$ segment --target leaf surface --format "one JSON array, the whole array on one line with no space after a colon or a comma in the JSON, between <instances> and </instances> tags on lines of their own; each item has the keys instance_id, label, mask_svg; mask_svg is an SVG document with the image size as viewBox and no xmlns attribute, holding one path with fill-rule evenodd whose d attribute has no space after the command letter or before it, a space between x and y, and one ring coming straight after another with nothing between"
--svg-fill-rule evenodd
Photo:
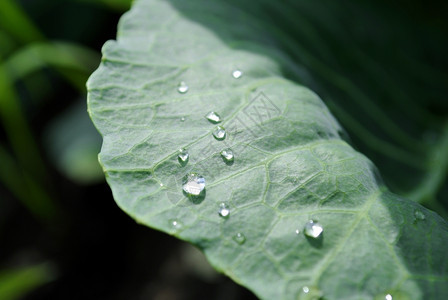
<instances>
[{"instance_id":1,"label":"leaf surface","mask_svg":"<svg viewBox=\"0 0 448 300\"><path fill-rule=\"evenodd\" d=\"M306 87L286 79L286 73L306 80L308 74L277 47L271 34L282 34L272 29L269 33L263 23L244 10L225 2L139 0L121 20L117 40L105 43L101 65L88 82L90 115L104 139L100 160L117 204L138 222L188 241L202 249L212 265L252 291L262 299L302 299L324 297L328 299L383 299L389 292L397 299L441 299L448 297L447 266L444 249L448 236L448 226L442 218L417 204L389 193L382 183L373 164L341 139L343 130L317 95ZM182 190L183 176L193 172L203 175L206 181L205 192L198 198L187 197ZM226 138L220 142L211 135L217 126L204 117L210 111L217 111L223 119L219 125L226 129ZM311 219L323 225L323 234L316 239L304 235L304 226ZM186 148L190 156L187 164L179 164L179 148ZM226 162L219 153L230 148L235 156L233 162ZM230 215L224 219L218 213L221 202L230 207ZM182 81L189 87L185 94L177 91ZM231 76L235 70L242 70L241 78Z\"/></svg>"}]
</instances>

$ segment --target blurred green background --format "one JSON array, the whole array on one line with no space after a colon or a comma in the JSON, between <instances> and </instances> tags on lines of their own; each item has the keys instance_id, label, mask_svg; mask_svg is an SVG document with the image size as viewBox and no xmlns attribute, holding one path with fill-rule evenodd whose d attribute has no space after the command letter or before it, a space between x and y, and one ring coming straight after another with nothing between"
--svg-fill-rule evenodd
<instances>
[{"instance_id":1,"label":"blurred green background","mask_svg":"<svg viewBox=\"0 0 448 300\"><path fill-rule=\"evenodd\" d=\"M136 224L115 205L97 161L101 139L87 116L85 82L101 61L100 48L106 40L115 38L119 16L130 7L130 0L0 0L0 299L255 299L252 294L211 269L197 250L168 236ZM303 66L302 81L320 95L347 131L347 137L355 147L375 162L388 186L394 191L435 210L446 218L448 205L448 186L446 178L448 166L448 3L443 1L423 1L347 0L291 1L286 0L273 3L267 1L235 2L265 21L279 27L279 46L287 35L301 42L301 48L283 48L297 64ZM292 79L297 79L294 74L284 74Z\"/></svg>"}]
</instances>

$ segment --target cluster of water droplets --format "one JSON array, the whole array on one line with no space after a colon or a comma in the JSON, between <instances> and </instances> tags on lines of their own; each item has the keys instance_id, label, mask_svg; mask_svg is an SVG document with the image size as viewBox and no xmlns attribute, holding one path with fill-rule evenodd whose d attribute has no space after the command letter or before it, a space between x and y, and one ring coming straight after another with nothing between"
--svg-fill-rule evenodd
<instances>
[{"instance_id":1,"label":"cluster of water droplets","mask_svg":"<svg viewBox=\"0 0 448 300\"><path fill-rule=\"evenodd\" d=\"M183 179L182 190L189 196L199 196L205 190L205 178L201 175L197 173L188 173ZM225 139L228 134L223 126L217 125L211 133L216 140L221 141ZM218 124L222 122L221 116L216 111L211 111L204 116L211 124ZM184 148L180 148L178 154L178 160L181 165L186 165L190 157L188 150ZM223 202L219 204L218 214L221 218L228 218L230 215L230 207L225 203ZM221 156L226 163L232 163L234 160L234 152L230 149L225 149L220 152ZM245 234L238 232L233 236L233 240L240 245L245 243L246 239ZM187 83L183 81L178 84L177 90L180 94L184 94L189 91L189 87ZM240 69L235 69L231 72L234 79L238 79L242 77L243 73ZM182 226L178 220L171 220L171 226L178 231ZM183 117L179 120L184 123L185 117Z\"/></svg>"}]
</instances>

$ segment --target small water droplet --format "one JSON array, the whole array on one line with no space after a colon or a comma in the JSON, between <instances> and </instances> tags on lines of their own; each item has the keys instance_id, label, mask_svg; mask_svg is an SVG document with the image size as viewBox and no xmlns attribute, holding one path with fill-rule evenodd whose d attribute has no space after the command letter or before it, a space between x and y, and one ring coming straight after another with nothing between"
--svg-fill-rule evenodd
<instances>
[{"instance_id":1,"label":"small water droplet","mask_svg":"<svg viewBox=\"0 0 448 300\"><path fill-rule=\"evenodd\" d=\"M181 117L180 121L183 122L185 121L185 117Z\"/></svg>"},{"instance_id":2,"label":"small water droplet","mask_svg":"<svg viewBox=\"0 0 448 300\"><path fill-rule=\"evenodd\" d=\"M296 229L295 232L298 236L300 234L300 230L298 229Z\"/></svg>"},{"instance_id":3,"label":"small water droplet","mask_svg":"<svg viewBox=\"0 0 448 300\"><path fill-rule=\"evenodd\" d=\"M183 190L189 195L197 196L201 194L205 187L205 178L202 176L196 173L191 173L187 175L186 175L183 180Z\"/></svg>"},{"instance_id":4,"label":"small water droplet","mask_svg":"<svg viewBox=\"0 0 448 300\"><path fill-rule=\"evenodd\" d=\"M377 294L374 298L374 300L395 300L393 299L400 300L408 300L412 299L407 293L400 290L391 290Z\"/></svg>"},{"instance_id":5,"label":"small water droplet","mask_svg":"<svg viewBox=\"0 0 448 300\"><path fill-rule=\"evenodd\" d=\"M178 92L182 94L186 93L189 89L189 86L183 81L181 81L178 86Z\"/></svg>"},{"instance_id":6,"label":"small water droplet","mask_svg":"<svg viewBox=\"0 0 448 300\"><path fill-rule=\"evenodd\" d=\"M323 295L323 293L317 288L313 286L303 286L300 290L298 295L298 299L303 300L313 300L322 299Z\"/></svg>"},{"instance_id":7,"label":"small water droplet","mask_svg":"<svg viewBox=\"0 0 448 300\"><path fill-rule=\"evenodd\" d=\"M312 238L317 238L321 235L323 231L323 227L318 223L313 221L314 220L311 220L307 222L304 228L304 234Z\"/></svg>"},{"instance_id":8,"label":"small water droplet","mask_svg":"<svg viewBox=\"0 0 448 300\"><path fill-rule=\"evenodd\" d=\"M424 213L419 210L415 210L414 212L414 216L416 220L425 220L426 217L425 217Z\"/></svg>"},{"instance_id":9,"label":"small water droplet","mask_svg":"<svg viewBox=\"0 0 448 300\"><path fill-rule=\"evenodd\" d=\"M238 79L243 75L243 72L240 70L237 69L233 71L232 74L233 78Z\"/></svg>"},{"instance_id":10,"label":"small water droplet","mask_svg":"<svg viewBox=\"0 0 448 300\"><path fill-rule=\"evenodd\" d=\"M228 218L230 214L230 210L228 205L224 203L221 203L219 206L219 211L218 211L220 216L226 218L227 216Z\"/></svg>"},{"instance_id":11,"label":"small water droplet","mask_svg":"<svg viewBox=\"0 0 448 300\"><path fill-rule=\"evenodd\" d=\"M182 148L179 150L178 159L180 163L185 163L187 162L189 158L189 154L187 150L183 148Z\"/></svg>"},{"instance_id":12,"label":"small water droplet","mask_svg":"<svg viewBox=\"0 0 448 300\"><path fill-rule=\"evenodd\" d=\"M170 223L173 229L174 228L176 230L178 230L182 228L182 223L177 220L170 220Z\"/></svg>"},{"instance_id":13,"label":"small water droplet","mask_svg":"<svg viewBox=\"0 0 448 300\"><path fill-rule=\"evenodd\" d=\"M212 123L217 124L215 123L220 123L222 120L219 114L213 111L210 111L205 117L206 119Z\"/></svg>"},{"instance_id":14,"label":"small water droplet","mask_svg":"<svg viewBox=\"0 0 448 300\"><path fill-rule=\"evenodd\" d=\"M246 240L246 238L243 233L237 233L233 238L235 242L236 242L241 245L242 244L244 244Z\"/></svg>"},{"instance_id":15,"label":"small water droplet","mask_svg":"<svg viewBox=\"0 0 448 300\"><path fill-rule=\"evenodd\" d=\"M230 149L225 149L220 152L221 155L225 161L230 162L234 160L234 155L232 150Z\"/></svg>"},{"instance_id":16,"label":"small water droplet","mask_svg":"<svg viewBox=\"0 0 448 300\"><path fill-rule=\"evenodd\" d=\"M213 132L213 137L214 135L215 139L220 140L224 140L226 136L226 132L224 128L221 126L217 126L215 130Z\"/></svg>"},{"instance_id":17,"label":"small water droplet","mask_svg":"<svg viewBox=\"0 0 448 300\"><path fill-rule=\"evenodd\" d=\"M163 187L164 186L163 183L160 183L160 186Z\"/></svg>"}]
</instances>

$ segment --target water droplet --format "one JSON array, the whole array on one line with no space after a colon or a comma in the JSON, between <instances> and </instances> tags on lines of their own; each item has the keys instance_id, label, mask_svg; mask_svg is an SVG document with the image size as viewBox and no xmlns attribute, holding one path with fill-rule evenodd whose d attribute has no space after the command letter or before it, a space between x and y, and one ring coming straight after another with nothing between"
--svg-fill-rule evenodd
<instances>
[{"instance_id":1,"label":"water droplet","mask_svg":"<svg viewBox=\"0 0 448 300\"><path fill-rule=\"evenodd\" d=\"M183 122L185 121L185 117L181 117L180 121Z\"/></svg>"},{"instance_id":2,"label":"water droplet","mask_svg":"<svg viewBox=\"0 0 448 300\"><path fill-rule=\"evenodd\" d=\"M300 290L298 295L298 299L303 300L313 300L322 299L323 295L323 293L317 288L313 286L303 286Z\"/></svg>"},{"instance_id":3,"label":"water droplet","mask_svg":"<svg viewBox=\"0 0 448 300\"><path fill-rule=\"evenodd\" d=\"M221 155L225 161L230 162L234 160L234 158L233 151L229 149L225 149L220 152Z\"/></svg>"},{"instance_id":4,"label":"water droplet","mask_svg":"<svg viewBox=\"0 0 448 300\"><path fill-rule=\"evenodd\" d=\"M187 162L189 158L189 154L187 150L183 148L182 148L179 150L178 159L180 163L185 163Z\"/></svg>"},{"instance_id":5,"label":"water droplet","mask_svg":"<svg viewBox=\"0 0 448 300\"><path fill-rule=\"evenodd\" d=\"M215 130L213 132L213 136L218 140L224 140L226 136L226 132L224 128L221 126L217 126Z\"/></svg>"},{"instance_id":6,"label":"water droplet","mask_svg":"<svg viewBox=\"0 0 448 300\"><path fill-rule=\"evenodd\" d=\"M217 124L215 123L220 123L222 120L219 114L213 111L210 111L205 117L206 119L212 123Z\"/></svg>"},{"instance_id":7,"label":"water droplet","mask_svg":"<svg viewBox=\"0 0 448 300\"><path fill-rule=\"evenodd\" d=\"M296 229L295 232L298 236L300 234L300 230L298 229Z\"/></svg>"},{"instance_id":8,"label":"water droplet","mask_svg":"<svg viewBox=\"0 0 448 300\"><path fill-rule=\"evenodd\" d=\"M191 173L187 175L186 175L183 180L183 190L189 195L197 196L201 194L205 187L205 178L202 176L196 173Z\"/></svg>"},{"instance_id":9,"label":"water droplet","mask_svg":"<svg viewBox=\"0 0 448 300\"><path fill-rule=\"evenodd\" d=\"M235 79L239 79L243 74L244 73L240 70L237 69L232 72L232 75Z\"/></svg>"},{"instance_id":10,"label":"water droplet","mask_svg":"<svg viewBox=\"0 0 448 300\"><path fill-rule=\"evenodd\" d=\"M246 238L243 233L237 233L233 238L235 242L236 242L241 245L242 244L244 244L246 240Z\"/></svg>"},{"instance_id":11,"label":"water droplet","mask_svg":"<svg viewBox=\"0 0 448 300\"><path fill-rule=\"evenodd\" d=\"M177 220L170 220L170 224L172 227L173 228L176 230L178 230L182 228L182 223Z\"/></svg>"},{"instance_id":12,"label":"water droplet","mask_svg":"<svg viewBox=\"0 0 448 300\"><path fill-rule=\"evenodd\" d=\"M230 210L228 205L224 203L221 203L219 206L219 211L218 211L220 216L225 218L229 216L230 214Z\"/></svg>"},{"instance_id":13,"label":"water droplet","mask_svg":"<svg viewBox=\"0 0 448 300\"><path fill-rule=\"evenodd\" d=\"M189 89L188 85L183 81L182 80L179 84L178 88L178 92L182 94L186 93Z\"/></svg>"},{"instance_id":14,"label":"water droplet","mask_svg":"<svg viewBox=\"0 0 448 300\"><path fill-rule=\"evenodd\" d=\"M412 299L407 293L400 290L388 290L390 291L383 292L379 294L374 297L374 300L395 300L393 299L400 300L408 300Z\"/></svg>"},{"instance_id":15,"label":"water droplet","mask_svg":"<svg viewBox=\"0 0 448 300\"><path fill-rule=\"evenodd\" d=\"M163 187L164 186L163 183L160 183L160 186Z\"/></svg>"},{"instance_id":16,"label":"water droplet","mask_svg":"<svg viewBox=\"0 0 448 300\"><path fill-rule=\"evenodd\" d=\"M425 217L424 213L419 210L415 210L414 212L414 216L416 220L425 220L426 217Z\"/></svg>"},{"instance_id":17,"label":"water droplet","mask_svg":"<svg viewBox=\"0 0 448 300\"><path fill-rule=\"evenodd\" d=\"M323 227L318 223L313 221L314 220L311 220L307 222L304 228L304 234L312 238L317 238L321 235L323 231Z\"/></svg>"}]
</instances>

